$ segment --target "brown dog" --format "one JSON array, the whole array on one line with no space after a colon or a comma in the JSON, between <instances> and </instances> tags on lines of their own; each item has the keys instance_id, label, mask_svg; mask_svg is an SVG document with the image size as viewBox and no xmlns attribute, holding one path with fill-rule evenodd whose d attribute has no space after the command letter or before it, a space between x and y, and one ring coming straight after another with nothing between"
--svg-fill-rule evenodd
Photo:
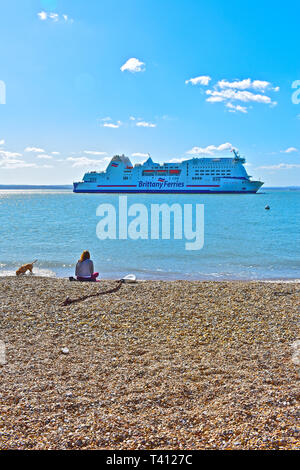
<instances>
[{"instance_id":1,"label":"brown dog","mask_svg":"<svg viewBox=\"0 0 300 470\"><path fill-rule=\"evenodd\" d=\"M32 275L33 265L37 260L34 261L34 262L27 264L26 264L22 266L16 271L16 275L18 276L22 274L25 274L29 270Z\"/></svg>"}]
</instances>

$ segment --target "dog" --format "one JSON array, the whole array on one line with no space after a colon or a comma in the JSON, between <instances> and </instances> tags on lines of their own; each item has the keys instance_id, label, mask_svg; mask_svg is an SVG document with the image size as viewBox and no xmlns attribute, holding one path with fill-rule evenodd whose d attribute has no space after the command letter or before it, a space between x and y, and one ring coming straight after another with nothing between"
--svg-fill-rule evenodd
<instances>
[{"instance_id":1,"label":"dog","mask_svg":"<svg viewBox=\"0 0 300 470\"><path fill-rule=\"evenodd\" d=\"M31 263L27 264L26 264L22 266L16 271L16 275L18 276L22 274L25 274L29 270L32 275L33 265L38 261L36 260Z\"/></svg>"}]
</instances>

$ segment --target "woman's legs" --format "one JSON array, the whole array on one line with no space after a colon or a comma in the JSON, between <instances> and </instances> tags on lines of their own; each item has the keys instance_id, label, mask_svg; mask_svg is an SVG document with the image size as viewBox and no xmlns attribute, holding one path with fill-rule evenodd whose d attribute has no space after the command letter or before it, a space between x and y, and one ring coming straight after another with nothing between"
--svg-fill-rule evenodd
<instances>
[{"instance_id":1,"label":"woman's legs","mask_svg":"<svg viewBox=\"0 0 300 470\"><path fill-rule=\"evenodd\" d=\"M93 282L97 282L97 278L99 275L99 273L97 272L93 274L92 274L90 278L87 278L77 277L77 280L82 281Z\"/></svg>"}]
</instances>

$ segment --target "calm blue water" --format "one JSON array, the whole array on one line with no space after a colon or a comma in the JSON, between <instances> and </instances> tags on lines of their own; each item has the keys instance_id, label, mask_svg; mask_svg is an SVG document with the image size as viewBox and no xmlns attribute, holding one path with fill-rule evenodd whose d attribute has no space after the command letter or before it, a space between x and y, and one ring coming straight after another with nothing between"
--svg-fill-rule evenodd
<instances>
[{"instance_id":1,"label":"calm blue water","mask_svg":"<svg viewBox=\"0 0 300 470\"><path fill-rule=\"evenodd\" d=\"M73 194L69 191L6 191L0 192L0 275L12 274L22 264L39 259L34 272L41 275L69 276L74 274L74 266L82 251L87 248L91 253L96 269L103 278L117 278L129 273L135 273L139 279L204 279L211 280L234 279L300 279L300 191L266 190L261 194L251 195L128 195L128 205L138 202L146 204L157 203L205 204L205 247L199 251L185 251L185 240L99 240L96 235L96 226L100 219L96 215L97 206L102 203L111 203L118 207L118 195ZM269 212L264 209L267 204L272 208Z\"/></svg>"}]
</instances>

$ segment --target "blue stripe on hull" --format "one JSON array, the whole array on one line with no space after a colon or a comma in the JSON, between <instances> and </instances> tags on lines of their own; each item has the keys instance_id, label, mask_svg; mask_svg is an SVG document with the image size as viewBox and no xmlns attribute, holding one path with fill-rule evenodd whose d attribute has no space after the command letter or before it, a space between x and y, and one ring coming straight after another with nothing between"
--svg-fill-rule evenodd
<instances>
[{"instance_id":1,"label":"blue stripe on hull","mask_svg":"<svg viewBox=\"0 0 300 470\"><path fill-rule=\"evenodd\" d=\"M129 190L131 191L125 190L109 190L73 190L74 193L99 193L103 194L108 193L115 193L113 194L124 193L128 194L135 193L149 193L153 194L157 193L162 194L219 194L255 194L259 190L249 191L221 191L199 190L185 190L175 191L177 190L167 192L163 190Z\"/></svg>"}]
</instances>

